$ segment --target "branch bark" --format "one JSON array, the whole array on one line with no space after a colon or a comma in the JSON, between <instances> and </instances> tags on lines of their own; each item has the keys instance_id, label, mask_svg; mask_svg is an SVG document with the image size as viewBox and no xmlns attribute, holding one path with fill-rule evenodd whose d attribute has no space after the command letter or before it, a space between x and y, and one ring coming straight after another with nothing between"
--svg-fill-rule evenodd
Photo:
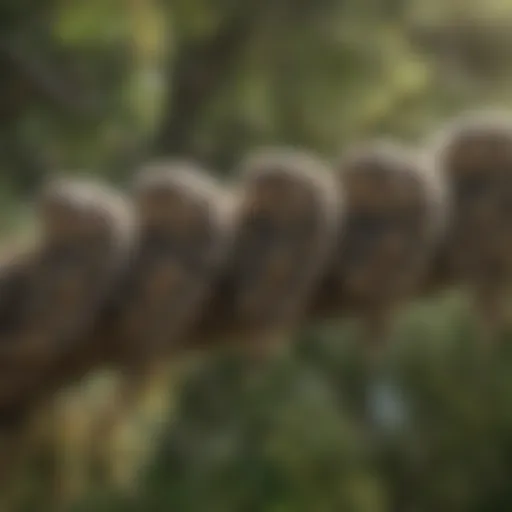
<instances>
[{"instance_id":1,"label":"branch bark","mask_svg":"<svg viewBox=\"0 0 512 512\"><path fill-rule=\"evenodd\" d=\"M197 125L204 110L227 81L243 52L259 19L259 14L265 11L265 1L253 4L259 10L256 14L246 7L235 15L226 18L213 37L197 42L185 44L180 50L173 66L169 71L172 78L169 81L172 85L164 102L164 114L151 148L158 156L183 156L201 158L199 150L195 145L194 136Z\"/></svg>"}]
</instances>

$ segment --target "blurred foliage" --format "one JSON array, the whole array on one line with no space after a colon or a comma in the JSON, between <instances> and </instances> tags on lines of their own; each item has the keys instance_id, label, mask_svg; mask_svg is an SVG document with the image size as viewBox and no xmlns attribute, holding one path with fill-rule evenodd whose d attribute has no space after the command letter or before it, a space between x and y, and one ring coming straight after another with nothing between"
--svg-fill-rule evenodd
<instances>
[{"instance_id":1,"label":"blurred foliage","mask_svg":"<svg viewBox=\"0 0 512 512\"><path fill-rule=\"evenodd\" d=\"M508 0L315 0L20 0L0 3L0 190L3 235L18 231L28 217L22 194L32 193L48 173L87 170L124 184L142 159L186 154L205 162L222 174L228 173L242 153L255 146L270 143L301 145L332 157L353 141L390 133L416 143L445 118L468 106L511 104L512 1ZM509 511L512 507L512 399L511 354L506 342L495 357L485 361L478 355L467 310L459 298L446 297L415 306L400 323L390 361L390 373L404 393L410 420L399 430L368 431L361 418L365 392L369 383L352 324L327 326L302 333L292 356L275 362L256 379L254 369L226 354L213 354L185 379L176 409L150 464L142 469L141 491L128 499L112 496L109 489L92 490L77 510L135 510L309 512Z\"/></svg>"},{"instance_id":2,"label":"blurred foliage","mask_svg":"<svg viewBox=\"0 0 512 512\"><path fill-rule=\"evenodd\" d=\"M47 173L88 169L124 181L143 158L159 155L193 155L221 171L227 171L244 151L257 144L278 143L304 145L332 156L349 142L385 132L416 140L440 119L470 103L509 102L510 76L508 57L512 42L508 28L512 15L512 3L506 0L464 2L460 1L346 0L249 0L241 3L233 0L27 0L3 3L0 13L0 168L16 190L31 191Z\"/></svg>"},{"instance_id":3,"label":"blurred foliage","mask_svg":"<svg viewBox=\"0 0 512 512\"><path fill-rule=\"evenodd\" d=\"M370 429L361 416L365 393L373 379L366 374L355 327L348 322L343 327L328 325L310 330L298 339L292 354L258 370L226 353L210 357L189 374L182 386L178 407L170 417L152 462L143 470L139 491L129 498L117 497L104 490L90 496L74 510L130 510L231 511L350 511L358 512L401 511L509 511L512 501L509 483L512 469L512 351L506 343L489 360L482 359L467 305L459 296L448 296L412 306L400 319L389 361L389 369L403 395L408 412L407 421L395 429Z\"/></svg>"}]
</instances>

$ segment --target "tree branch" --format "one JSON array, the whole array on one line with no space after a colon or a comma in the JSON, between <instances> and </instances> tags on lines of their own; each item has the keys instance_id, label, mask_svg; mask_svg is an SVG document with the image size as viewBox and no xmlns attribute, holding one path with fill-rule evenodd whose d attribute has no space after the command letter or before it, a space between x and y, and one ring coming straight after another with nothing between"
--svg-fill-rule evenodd
<instances>
[{"instance_id":1,"label":"tree branch","mask_svg":"<svg viewBox=\"0 0 512 512\"><path fill-rule=\"evenodd\" d=\"M258 19L251 10L246 8L246 10L225 19L213 37L203 41L185 44L180 50L174 65L170 72L173 81L164 104L164 116L158 129L151 149L158 155L199 156L193 140L195 130L201 114L226 81L241 55ZM257 7L261 10L262 1Z\"/></svg>"}]
</instances>

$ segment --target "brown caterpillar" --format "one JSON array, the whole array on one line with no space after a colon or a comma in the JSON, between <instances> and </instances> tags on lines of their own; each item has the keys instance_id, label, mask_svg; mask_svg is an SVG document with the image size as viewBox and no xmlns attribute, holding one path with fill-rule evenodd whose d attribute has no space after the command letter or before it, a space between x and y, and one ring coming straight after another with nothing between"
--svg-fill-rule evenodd
<instances>
[{"instance_id":1,"label":"brown caterpillar","mask_svg":"<svg viewBox=\"0 0 512 512\"><path fill-rule=\"evenodd\" d=\"M445 222L445 194L442 182L430 166L416 154L397 143L390 141L377 141L355 149L343 158L338 168L337 178L345 197L345 213L342 227L330 266L311 303L310 314L316 318L353 314L363 317L371 334L369 340L373 343L383 335L392 309L398 304L416 294L428 269Z\"/></svg>"},{"instance_id":2,"label":"brown caterpillar","mask_svg":"<svg viewBox=\"0 0 512 512\"><path fill-rule=\"evenodd\" d=\"M505 324L504 298L512 272L512 118L500 112L484 111L464 115L449 123L435 137L431 149L431 158L449 187L452 213L447 234L431 276L431 286L442 287L453 285L461 285L467 287L474 298L488 334L496 334Z\"/></svg>"},{"instance_id":3,"label":"brown caterpillar","mask_svg":"<svg viewBox=\"0 0 512 512\"><path fill-rule=\"evenodd\" d=\"M298 150L273 149L260 151L248 157L241 165L241 178L233 190L234 241L224 271L196 335L200 342L208 344L228 340L238 342L245 346L263 344L262 340L281 336L284 330L288 332L299 321L308 297L320 276L332 245L340 206L336 185L328 167L317 157Z\"/></svg>"},{"instance_id":4,"label":"brown caterpillar","mask_svg":"<svg viewBox=\"0 0 512 512\"><path fill-rule=\"evenodd\" d=\"M32 372L41 364L45 365L67 350L72 350L77 340L85 340L94 330L99 313L107 302L126 261L129 233L126 208L121 198L115 193L95 183L72 181L58 181L50 184L40 197L38 209L41 223L41 236L35 247L27 253L18 257L26 262L20 267L20 261L13 261L11 266L3 270L12 277L18 272L18 282L23 282L23 292L18 298L17 324L4 338L0 346L0 359L3 367L7 367L14 373L18 362L23 367L33 364ZM4 369L2 378L7 377Z\"/></svg>"},{"instance_id":5,"label":"brown caterpillar","mask_svg":"<svg viewBox=\"0 0 512 512\"><path fill-rule=\"evenodd\" d=\"M184 334L198 313L211 289L230 240L230 225L224 192L216 181L199 168L187 162L169 162L149 166L142 171L135 183L135 199L138 228L137 248L121 293L115 320L117 336L120 341L119 351L127 351L128 358L146 357L151 351L168 352Z\"/></svg>"},{"instance_id":6,"label":"brown caterpillar","mask_svg":"<svg viewBox=\"0 0 512 512\"><path fill-rule=\"evenodd\" d=\"M8 476L9 468L24 442L23 434L30 431L33 417L41 403L55 391L54 384L61 381L60 362L76 353L82 353L96 327L99 314L108 302L126 264L130 237L130 224L127 206L118 194L95 182L57 180L48 185L39 198L38 206L41 234L34 246L11 256L0 269L0 318L5 321L1 324L0 362L2 369L0 380L0 427L9 446L9 453L1 462L7 471L0 469L3 478Z\"/></svg>"}]
</instances>

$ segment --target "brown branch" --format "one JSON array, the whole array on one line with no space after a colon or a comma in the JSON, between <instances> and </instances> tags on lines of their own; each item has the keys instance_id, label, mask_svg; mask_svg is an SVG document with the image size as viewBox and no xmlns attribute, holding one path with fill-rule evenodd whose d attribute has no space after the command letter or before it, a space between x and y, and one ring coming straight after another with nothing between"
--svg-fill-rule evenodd
<instances>
[{"instance_id":1,"label":"brown branch","mask_svg":"<svg viewBox=\"0 0 512 512\"><path fill-rule=\"evenodd\" d=\"M169 71L173 81L164 104L164 116L156 134L152 149L158 155L198 156L193 139L197 124L202 113L211 100L226 82L237 63L260 18L259 14L265 11L265 3L261 1L253 5L259 13L251 12L250 7L233 16L226 18L213 37L199 42L187 43L180 49L173 67Z\"/></svg>"}]
</instances>

